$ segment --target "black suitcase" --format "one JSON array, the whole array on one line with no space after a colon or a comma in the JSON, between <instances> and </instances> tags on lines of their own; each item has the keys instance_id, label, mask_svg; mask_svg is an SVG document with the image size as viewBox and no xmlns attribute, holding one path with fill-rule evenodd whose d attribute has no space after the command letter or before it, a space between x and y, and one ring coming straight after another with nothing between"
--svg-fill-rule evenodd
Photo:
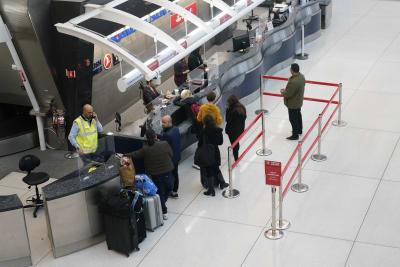
<instances>
[{"instance_id":1,"label":"black suitcase","mask_svg":"<svg viewBox=\"0 0 400 267\"><path fill-rule=\"evenodd\" d=\"M126 188L121 190L121 194L126 198L127 198L132 202L130 203L136 202L134 205L134 210L136 218L137 229L138 235L138 240L140 244L147 236L146 231L146 225L144 207L143 202L144 204L144 199L143 194L138 191L133 190L135 189L130 189ZM135 201L135 197L136 195L137 199Z\"/></svg>"},{"instance_id":2,"label":"black suitcase","mask_svg":"<svg viewBox=\"0 0 400 267\"><path fill-rule=\"evenodd\" d=\"M104 229L106 237L106 241L108 249L111 249L124 254L128 257L133 250L139 250L139 240L136 213L132 208L132 203L129 199L121 197L119 194L109 196L101 206L100 210L104 217Z\"/></svg>"},{"instance_id":3,"label":"black suitcase","mask_svg":"<svg viewBox=\"0 0 400 267\"><path fill-rule=\"evenodd\" d=\"M144 209L142 208L139 212L135 212L136 214L136 220L138 235L138 242L141 243L146 237L147 236L146 231L146 225L145 220Z\"/></svg>"}]
</instances>

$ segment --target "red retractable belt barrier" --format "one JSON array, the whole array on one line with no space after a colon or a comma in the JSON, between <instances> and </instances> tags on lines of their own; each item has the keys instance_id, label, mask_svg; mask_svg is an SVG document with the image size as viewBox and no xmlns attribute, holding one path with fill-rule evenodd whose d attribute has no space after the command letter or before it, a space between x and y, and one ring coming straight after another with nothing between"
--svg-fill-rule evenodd
<instances>
[{"instance_id":1,"label":"red retractable belt barrier","mask_svg":"<svg viewBox=\"0 0 400 267\"><path fill-rule=\"evenodd\" d=\"M261 111L256 117L248 126L238 138L234 141L230 147L232 150L240 141L248 132L255 124L261 117L263 113ZM253 140L247 148L242 152L237 160L232 165L232 169L234 169L239 162L247 153L263 134L263 131L261 130L254 140Z\"/></svg>"},{"instance_id":2,"label":"red retractable belt barrier","mask_svg":"<svg viewBox=\"0 0 400 267\"><path fill-rule=\"evenodd\" d=\"M313 84L326 86L337 87L332 96L329 100L306 97L305 96L303 100L316 102L327 103L326 105L320 114L324 115L330 105L333 104L337 105L330 116L322 129L321 134L324 132L335 114L339 108L340 104L339 101L332 100L335 98L339 91L341 84L314 81L306 80L306 84ZM284 177L288 169L300 147L299 143L295 148L291 155L289 159L286 163L282 172L281 176ZM282 196L285 196L297 173L301 165L298 163L283 191ZM302 137L301 142L304 143L321 118L319 116L313 123L304 136ZM320 137L318 135L301 159L301 163L303 163L317 142ZM285 81L289 81L289 78L280 77L264 75L262 77L266 79ZM280 94L270 93L268 92L263 92L263 95L278 97L284 97Z\"/></svg>"}]
</instances>

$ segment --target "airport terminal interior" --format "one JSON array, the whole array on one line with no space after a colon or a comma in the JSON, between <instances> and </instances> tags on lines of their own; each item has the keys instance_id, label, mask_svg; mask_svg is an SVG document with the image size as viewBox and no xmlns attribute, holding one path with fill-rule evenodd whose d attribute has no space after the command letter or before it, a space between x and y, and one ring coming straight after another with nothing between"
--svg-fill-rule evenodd
<instances>
[{"instance_id":1,"label":"airport terminal interior","mask_svg":"<svg viewBox=\"0 0 400 267\"><path fill-rule=\"evenodd\" d=\"M224 131L220 167L224 180L231 185L224 190L215 187L215 197L207 196L200 180L200 170L193 166L198 140L189 132L185 119L179 120L173 103L154 103L153 111L148 114L138 93L139 80L144 83L147 76L174 59L169 58L150 68L129 86L120 86L129 71L128 57L117 59L117 49L103 58L106 48L79 41L65 29L65 44L71 44L76 51L91 51L90 65L95 70L89 84L79 67L74 71L70 60L80 60L83 67L85 57L79 53L72 59L63 53L63 83L53 82L53 87L72 91L58 94L55 101L79 115L83 102L70 103L78 98L89 99L103 126L105 135L99 135L99 144L105 152L124 153L141 148L144 139L140 135L145 123L149 124L149 114L153 116L152 126L161 130L160 116L169 114L181 133L181 151L178 198L167 198L168 216L158 228L146 232L146 237L129 256L108 248L98 207L98 195L119 186L119 161L112 155L106 163L87 171L80 158L67 159L67 135L48 141L50 127L45 123L47 149L41 149L37 133L32 147L9 153L5 153L4 139L17 123L7 124L9 118L37 131L36 121L17 117L27 108L12 108L2 91L8 85L2 82L0 94L0 119L0 266L68 267L72 266L211 267L237 266L252 267L400 267L400 217L398 210L400 199L400 129L399 110L400 94L397 78L400 68L400 0L363 0L293 1L282 24L267 22L273 7L263 6L262 1L248 0L245 13L225 30L216 34L215 42L185 43L189 50L201 45L201 54L209 70L208 85L203 84L197 93L205 104L205 93L215 91L224 120L220 128L225 128L226 101L232 93L247 107L246 131L240 142L240 153L244 153L236 163L228 152L232 142ZM303 131L298 140L286 140L292 133L288 112L280 93L288 81L271 77L290 78L291 63L297 63L306 80L315 82L306 83L302 109ZM47 173L49 178L38 186L44 202L34 218L35 205L28 201L37 192L22 180L28 174L19 168L19 160L26 155L36 155L42 163L33 171ZM163 69L157 90L167 96L176 89L172 64ZM266 161L281 162L281 188L266 184ZM154 55L153 39L146 36L150 49L133 53L142 63ZM250 44L235 48L231 37L247 35L250 31ZM197 1L184 1L185 5L196 2L200 18L207 20L200 10L209 10L208 1ZM39 76L22 60L34 90ZM241 1L215 1L215 6L238 5L234 12L241 14ZM1 0L0 14L7 25L13 16L6 17L8 0ZM71 10L57 28L60 32L68 20L79 16ZM185 37L185 29L182 23L172 39L179 40ZM136 38L126 29L113 37ZM88 98L87 91L79 94L78 85L91 88L92 96ZM165 37L166 43L159 43L160 59L169 42ZM121 130L114 120L115 111L121 114ZM290 224L287 230L279 230L279 219ZM16 28L9 26L12 37L21 40L22 33L12 36ZM19 41L18 53L29 45ZM145 2L169 4L174 2L153 0ZM17 79L26 79L23 74L13 71ZM251 15L258 17L256 21L243 20ZM188 23L188 29L194 32L194 21ZM10 104L29 107L10 99ZM102 5L110 1L88 1ZM127 40L114 40L111 44L120 44ZM279 192L283 190L283 201L279 202ZM106 66L111 57L114 66ZM154 12L143 9L143 15ZM194 82L187 87L193 91ZM260 83L264 94L260 97ZM81 1L54 1L60 3Z\"/></svg>"}]
</instances>

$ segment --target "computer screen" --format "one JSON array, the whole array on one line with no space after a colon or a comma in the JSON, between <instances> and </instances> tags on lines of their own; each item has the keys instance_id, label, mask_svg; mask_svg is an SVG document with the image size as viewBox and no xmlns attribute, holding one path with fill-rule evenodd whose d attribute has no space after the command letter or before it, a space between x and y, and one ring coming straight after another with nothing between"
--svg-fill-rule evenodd
<instances>
[{"instance_id":1,"label":"computer screen","mask_svg":"<svg viewBox=\"0 0 400 267\"><path fill-rule=\"evenodd\" d=\"M233 44L233 51L235 52L244 49L248 48L250 46L250 42L249 35L247 34L243 34L245 35L242 35L235 37L232 38Z\"/></svg>"}]
</instances>

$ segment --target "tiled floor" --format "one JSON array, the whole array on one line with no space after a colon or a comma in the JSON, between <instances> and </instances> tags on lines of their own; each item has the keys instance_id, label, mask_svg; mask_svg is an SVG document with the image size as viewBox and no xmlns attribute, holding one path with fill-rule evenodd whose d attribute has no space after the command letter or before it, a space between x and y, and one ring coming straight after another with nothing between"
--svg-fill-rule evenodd
<instances>
[{"instance_id":1,"label":"tiled floor","mask_svg":"<svg viewBox=\"0 0 400 267\"><path fill-rule=\"evenodd\" d=\"M39 212L39 219L31 220L31 210L26 212L29 233L31 238L33 260L36 266L147 266L151 267L182 266L220 267L224 266L303 267L369 267L400 267L400 219L398 208L400 201L400 144L400 127L399 112L400 92L397 81L397 74L400 67L400 2L379 0L333 0L333 14L331 27L323 31L321 38L305 46L311 58L305 62L299 61L300 66L308 79L343 83L343 118L349 124L342 128L329 126L323 138L322 152L328 156L328 161L320 163L308 160L304 164L303 181L311 187L307 193L299 194L289 190L284 203L284 217L292 222L292 226L281 240L272 241L265 238L264 233L270 223L271 211L271 189L264 185L264 159L286 162L297 144L284 139L291 133L286 111L280 98L263 97L265 104L271 113L266 117L267 133L267 147L272 149L273 155L263 158L255 155L255 151L262 145L258 141L233 172L233 186L241 191L238 199L224 199L219 189L215 198L205 197L199 181L199 172L191 167L195 147L188 148L180 165L180 199L170 199L167 203L170 215L165 225L153 233L149 233L139 252L133 253L130 258L108 250L104 242L77 253L56 259L52 255L48 242L43 212ZM14 173L0 181L0 194L12 190L22 197L28 193L25 186L19 182L21 174ZM304 125L307 129L317 117L324 105L306 101L303 108ZM307 86L306 95L325 99L330 97L333 89L317 86ZM224 144L221 148L223 165L221 169L226 179L228 178L226 149L229 144L225 135ZM246 147L261 129L259 125L241 142L242 148ZM249 123L255 118L254 111L259 107L256 101L247 106ZM285 85L280 82L267 82L266 90L276 92ZM286 184L297 163L297 156L283 179ZM315 130L303 146L308 147L316 135ZM283 69L276 76L289 76L289 69Z\"/></svg>"}]
</instances>

